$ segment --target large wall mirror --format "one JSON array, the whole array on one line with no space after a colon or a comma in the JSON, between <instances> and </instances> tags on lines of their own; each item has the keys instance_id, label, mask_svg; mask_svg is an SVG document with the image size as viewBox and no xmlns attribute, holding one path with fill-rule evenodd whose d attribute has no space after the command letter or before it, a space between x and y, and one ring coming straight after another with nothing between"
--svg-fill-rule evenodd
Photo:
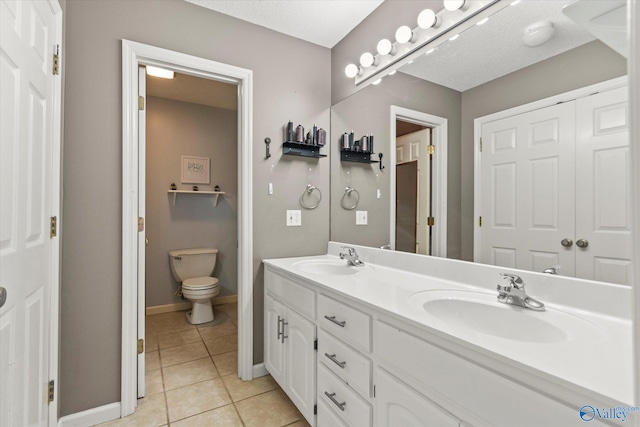
<instances>
[{"instance_id":1,"label":"large wall mirror","mask_svg":"<svg viewBox=\"0 0 640 427\"><path fill-rule=\"evenodd\" d=\"M539 1L524 0L496 11L483 25L475 25L435 49L426 46L422 55L376 85L369 85L331 107L331 240L400 250L538 271L559 265L559 274L626 284L630 276L630 214L628 175L628 106L626 85L627 59L562 12L569 0ZM373 154L365 163L341 159L342 135L353 132L355 141L374 135ZM624 39L624 7L606 15L608 27L618 39ZM601 93L618 90L615 95L594 97L582 88L597 87ZM600 228L585 235L575 229L585 225ZM572 141L569 148L561 153L551 147L565 146L566 139ZM600 230L623 239L601 239ZM576 254L591 253L590 261L576 259ZM589 162L589 170L575 171L585 161ZM628 252L618 253L614 248L628 247ZM482 155L477 155L483 135ZM483 256L479 241L487 246ZM622 17L620 27L611 26ZM589 135L603 137L595 142ZM384 36L372 34L372 40Z\"/></svg>"}]
</instances>

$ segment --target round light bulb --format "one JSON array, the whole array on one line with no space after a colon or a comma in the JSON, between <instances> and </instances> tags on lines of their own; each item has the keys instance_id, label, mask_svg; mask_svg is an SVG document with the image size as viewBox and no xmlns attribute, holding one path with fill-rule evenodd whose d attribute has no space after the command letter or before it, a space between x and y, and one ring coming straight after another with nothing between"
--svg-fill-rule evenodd
<instances>
[{"instance_id":1,"label":"round light bulb","mask_svg":"<svg viewBox=\"0 0 640 427\"><path fill-rule=\"evenodd\" d=\"M387 39L383 39L378 42L377 46L377 50L378 54L383 55L388 55L392 53L393 49L393 45L391 41Z\"/></svg>"},{"instance_id":2,"label":"round light bulb","mask_svg":"<svg viewBox=\"0 0 640 427\"><path fill-rule=\"evenodd\" d=\"M377 79L377 80L372 82L373 85L379 85L381 83L382 79Z\"/></svg>"},{"instance_id":3,"label":"round light bulb","mask_svg":"<svg viewBox=\"0 0 640 427\"><path fill-rule=\"evenodd\" d=\"M418 16L417 21L419 28L426 29L431 28L437 26L438 20L436 15L434 11L430 9L424 9Z\"/></svg>"},{"instance_id":4,"label":"round light bulb","mask_svg":"<svg viewBox=\"0 0 640 427\"><path fill-rule=\"evenodd\" d=\"M356 77L359 73L359 71L360 71L358 66L354 64L348 64L345 68L345 73L348 78L352 78Z\"/></svg>"},{"instance_id":5,"label":"round light bulb","mask_svg":"<svg viewBox=\"0 0 640 427\"><path fill-rule=\"evenodd\" d=\"M444 0L444 6L446 10L451 11L455 11L460 9L463 8L464 4L465 4L465 0Z\"/></svg>"},{"instance_id":6,"label":"round light bulb","mask_svg":"<svg viewBox=\"0 0 640 427\"><path fill-rule=\"evenodd\" d=\"M373 65L375 60L374 56L369 52L364 52L360 57L360 65L365 68L369 67Z\"/></svg>"},{"instance_id":7,"label":"round light bulb","mask_svg":"<svg viewBox=\"0 0 640 427\"><path fill-rule=\"evenodd\" d=\"M412 38L413 37L413 33L411 29L407 26L402 26L397 29L395 36L397 42L401 44L409 42Z\"/></svg>"}]
</instances>

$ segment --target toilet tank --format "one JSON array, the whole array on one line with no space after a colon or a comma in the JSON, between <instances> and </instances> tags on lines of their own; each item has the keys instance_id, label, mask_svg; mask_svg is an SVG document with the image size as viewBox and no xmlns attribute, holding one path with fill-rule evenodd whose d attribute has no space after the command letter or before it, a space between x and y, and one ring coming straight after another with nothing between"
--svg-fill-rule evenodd
<instances>
[{"instance_id":1,"label":"toilet tank","mask_svg":"<svg viewBox=\"0 0 640 427\"><path fill-rule=\"evenodd\" d=\"M192 249L185 249L173 250L169 252L170 264L171 270L174 277L177 282L181 283L185 280L190 278L211 276L215 267L217 257L218 249L214 248L196 248Z\"/></svg>"}]
</instances>

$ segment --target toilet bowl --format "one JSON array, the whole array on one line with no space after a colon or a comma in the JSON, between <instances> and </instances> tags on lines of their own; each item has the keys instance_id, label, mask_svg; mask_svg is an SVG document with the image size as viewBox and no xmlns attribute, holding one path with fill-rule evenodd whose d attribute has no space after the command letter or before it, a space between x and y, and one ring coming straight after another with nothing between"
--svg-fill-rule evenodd
<instances>
[{"instance_id":1,"label":"toilet bowl","mask_svg":"<svg viewBox=\"0 0 640 427\"><path fill-rule=\"evenodd\" d=\"M192 303L192 309L187 312L187 319L192 324L200 324L214 321L211 299L218 295L220 289L218 278L211 277L216 263L218 250L214 248L197 248L195 249L188 249L174 250L169 252L171 270L175 280L181 284L183 296Z\"/></svg>"}]
</instances>

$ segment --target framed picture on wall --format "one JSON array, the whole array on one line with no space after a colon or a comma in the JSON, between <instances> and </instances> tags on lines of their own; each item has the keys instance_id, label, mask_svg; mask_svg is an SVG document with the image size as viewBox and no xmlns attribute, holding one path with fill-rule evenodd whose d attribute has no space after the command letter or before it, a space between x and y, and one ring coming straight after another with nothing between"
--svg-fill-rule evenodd
<instances>
[{"instance_id":1,"label":"framed picture on wall","mask_svg":"<svg viewBox=\"0 0 640 427\"><path fill-rule=\"evenodd\" d=\"M210 159L205 157L182 156L181 181L184 184L210 184Z\"/></svg>"}]
</instances>

